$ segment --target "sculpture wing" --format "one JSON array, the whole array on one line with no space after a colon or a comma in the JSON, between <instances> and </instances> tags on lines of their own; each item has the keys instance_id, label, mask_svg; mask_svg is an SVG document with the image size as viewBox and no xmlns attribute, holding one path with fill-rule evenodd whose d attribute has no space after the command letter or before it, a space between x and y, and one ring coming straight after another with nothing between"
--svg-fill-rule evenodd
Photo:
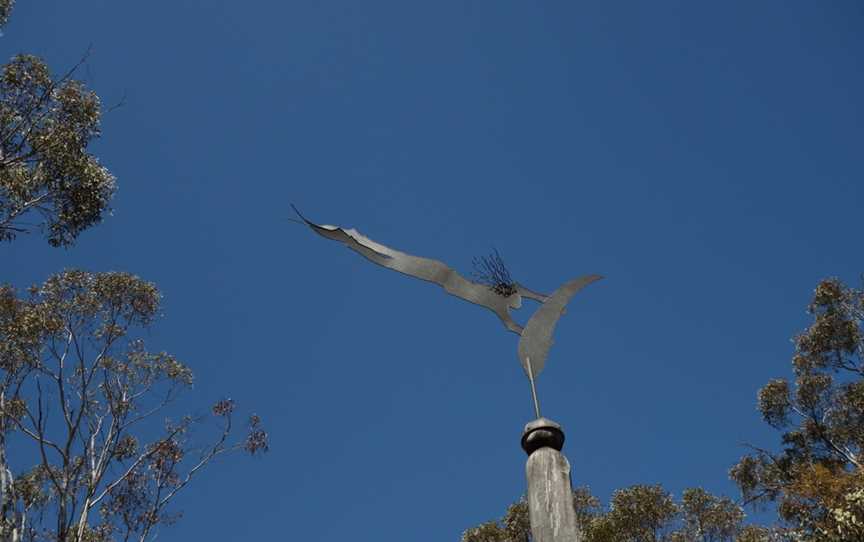
<instances>
[{"instance_id":1,"label":"sculpture wing","mask_svg":"<svg viewBox=\"0 0 864 542\"><path fill-rule=\"evenodd\" d=\"M407 254L378 243L361 234L356 229L348 229L336 226L316 224L308 220L294 208L296 212L311 229L323 237L341 242L374 263L404 274L441 285L449 293L465 300L491 308L485 301L489 298L487 286L469 281L447 265L437 260L419 257Z\"/></svg>"},{"instance_id":2,"label":"sculpture wing","mask_svg":"<svg viewBox=\"0 0 864 542\"><path fill-rule=\"evenodd\" d=\"M548 352L553 343L552 335L558 321L570 299L580 290L589 284L603 278L598 275L590 275L572 280L559 287L540 307L528 321L520 337L518 348L518 354L524 370L530 378L535 378L543 369Z\"/></svg>"}]
</instances>

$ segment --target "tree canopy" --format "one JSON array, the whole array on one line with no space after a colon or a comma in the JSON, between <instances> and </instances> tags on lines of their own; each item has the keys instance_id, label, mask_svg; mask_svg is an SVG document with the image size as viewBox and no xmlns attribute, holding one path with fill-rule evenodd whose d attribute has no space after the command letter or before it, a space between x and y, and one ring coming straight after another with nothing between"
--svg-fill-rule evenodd
<instances>
[{"instance_id":1,"label":"tree canopy","mask_svg":"<svg viewBox=\"0 0 864 542\"><path fill-rule=\"evenodd\" d=\"M748 542L767 539L769 531L763 527L743 525L744 513L741 507L728 498L711 495L701 488L686 489L678 502L659 485L635 485L614 492L607 507L602 507L599 500L585 487L576 488L573 493L576 513L585 542L710 542L737 541ZM501 520L486 522L463 533L462 542L527 542L531 540L527 503L523 500L511 506Z\"/></svg>"},{"instance_id":2,"label":"tree canopy","mask_svg":"<svg viewBox=\"0 0 864 542\"><path fill-rule=\"evenodd\" d=\"M52 77L46 64L37 57L20 53L1 69L0 76L0 241L8 241L23 233L40 230L52 246L69 246L83 230L99 222L107 210L115 189L115 178L87 149L89 144L100 135L101 106L98 96L79 81L72 78L77 66L58 79ZM0 7L0 22L9 13Z\"/></svg>"},{"instance_id":3,"label":"tree canopy","mask_svg":"<svg viewBox=\"0 0 864 542\"><path fill-rule=\"evenodd\" d=\"M90 273L72 270L55 275L23 297L9 286L0 288L0 427L3 450L13 450L16 456L36 459L13 480L11 473L4 473L2 530L15 533L19 540L83 540L146 539L154 528L177 517L166 511L173 498L212 458L235 449L254 454L267 449L266 436L257 417L250 417L245 436L233 441L234 404L224 399L213 405L210 415L167 417L166 408L193 383L193 372L174 355L147 349L143 333L159 314L160 296L155 286L127 273ZM188 435L191 427L217 421L216 435L210 443L193 442Z\"/></svg>"},{"instance_id":4,"label":"tree canopy","mask_svg":"<svg viewBox=\"0 0 864 542\"><path fill-rule=\"evenodd\" d=\"M13 6L14 4L14 0L0 0L0 28L2 28L7 22Z\"/></svg>"},{"instance_id":5,"label":"tree canopy","mask_svg":"<svg viewBox=\"0 0 864 542\"><path fill-rule=\"evenodd\" d=\"M159 318L161 295L155 285L126 272L91 272L73 269L59 272L24 292L0 282L0 541L106 542L116 540L153 540L160 526L177 521L179 514L172 506L178 493L217 457L233 451L255 454L268 450L267 436L256 414L247 418L244 431L237 427L234 401L221 398L204 414L172 414L170 409L177 398L193 384L193 371L174 355L148 347L148 329ZM102 220L115 190L115 179L87 149L100 132L101 105L97 94L72 77L78 66L55 79L41 58L21 53L0 69L0 241L13 241L19 233L42 232L53 247L73 245L82 231ZM7 22L13 1L0 1L0 27ZM201 434L209 426L213 437L202 440Z\"/></svg>"},{"instance_id":6,"label":"tree canopy","mask_svg":"<svg viewBox=\"0 0 864 542\"><path fill-rule=\"evenodd\" d=\"M795 353L792 359L794 380L776 379L766 384L758 393L758 407L765 421L781 432L782 451L776 452L756 446L733 467L730 473L748 504L777 504L778 515L788 535L809 540L832 541L864 539L864 474L862 470L864 443L864 332L861 327L864 316L864 290L850 287L833 278L821 281L816 288L808 310L814 319L809 328L795 338Z\"/></svg>"}]
</instances>

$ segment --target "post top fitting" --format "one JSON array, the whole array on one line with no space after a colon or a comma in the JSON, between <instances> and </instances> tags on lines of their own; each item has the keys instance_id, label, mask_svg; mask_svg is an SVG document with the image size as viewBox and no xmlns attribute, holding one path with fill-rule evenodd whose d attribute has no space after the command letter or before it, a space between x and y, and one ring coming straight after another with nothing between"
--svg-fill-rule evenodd
<instances>
[{"instance_id":1,"label":"post top fitting","mask_svg":"<svg viewBox=\"0 0 864 542\"><path fill-rule=\"evenodd\" d=\"M521 445L523 449L529 456L538 449L544 447L551 447L559 452L563 447L565 437L560 424L546 418L541 417L526 424L523 433L521 441Z\"/></svg>"}]
</instances>

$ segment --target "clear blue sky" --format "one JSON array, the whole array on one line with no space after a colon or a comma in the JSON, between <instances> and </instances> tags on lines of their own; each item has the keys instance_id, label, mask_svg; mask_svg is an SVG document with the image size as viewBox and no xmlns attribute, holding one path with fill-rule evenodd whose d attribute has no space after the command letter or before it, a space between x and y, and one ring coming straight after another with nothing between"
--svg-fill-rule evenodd
<instances>
[{"instance_id":1,"label":"clear blue sky","mask_svg":"<svg viewBox=\"0 0 864 542\"><path fill-rule=\"evenodd\" d=\"M756 390L770 378L789 375L790 337L808 324L804 309L817 280L832 275L853 283L864 268L861 248L864 157L864 9L860 2L423 2L33 1L19 0L0 47L6 58L21 50L44 56L57 73L66 70L93 44L93 55L81 74L109 106L126 96L125 105L105 117L103 139L93 148L119 179L113 215L70 250L55 250L36 237L0 247L1 279L24 287L66 267L130 271L160 285L165 315L152 332L151 345L179 354L198 373L192 400L204 406L226 395L262 415L272 436L272 451L262 459L224 461L190 487L181 503L183 522L162 532L160 540L456 541L464 528L498 515L524 491L524 455L518 446L521 429L532 416L528 386L516 359L516 341L489 312L442 294L439 288L386 271L288 221L292 201L314 220L357 228L380 242L470 271L472 257L498 247L518 281L545 292L580 274L600 273L608 277L574 298L538 384L544 413L564 425L575 484L586 484L605 501L616 487L659 482L676 495L692 484L737 497L725 473L751 442L769 447L778 441L755 412ZM516 314L524 323L534 304Z\"/></svg>"}]
</instances>

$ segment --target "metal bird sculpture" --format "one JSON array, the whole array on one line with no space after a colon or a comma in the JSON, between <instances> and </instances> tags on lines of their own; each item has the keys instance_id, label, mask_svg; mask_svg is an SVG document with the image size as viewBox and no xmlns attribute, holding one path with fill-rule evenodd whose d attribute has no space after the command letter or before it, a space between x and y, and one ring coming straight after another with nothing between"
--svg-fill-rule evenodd
<instances>
[{"instance_id":1,"label":"metal bird sculpture","mask_svg":"<svg viewBox=\"0 0 864 542\"><path fill-rule=\"evenodd\" d=\"M452 268L437 260L419 257L404 253L378 243L362 235L355 229L348 229L337 226L318 224L306 219L293 204L292 207L304 224L323 237L340 242L374 263L410 276L438 284L450 294L488 309L497 315L506 329L520 335L518 351L520 361L530 381L536 416L540 417L539 404L536 393L535 380L545 364L545 360L552 343L552 333L569 300L581 289L602 277L598 275L590 275L568 281L550 296L533 291L512 280L497 251L491 256L475 260L477 282L466 279ZM523 298L540 302L541 306L529 320L524 328L511 319L510 310L521 308Z\"/></svg>"},{"instance_id":2,"label":"metal bird sculpture","mask_svg":"<svg viewBox=\"0 0 864 542\"><path fill-rule=\"evenodd\" d=\"M523 328L512 319L509 310L521 308L522 298L533 299L542 303L549 297L533 291L511 280L498 256L482 260L485 282L474 282L465 278L453 269L440 261L415 256L398 251L380 244L364 236L354 229L347 229L336 226L316 224L308 220L294 206L294 210L307 226L323 237L341 242L374 263L410 276L438 284L450 294L486 308L495 313L507 329L521 336Z\"/></svg>"}]
</instances>

